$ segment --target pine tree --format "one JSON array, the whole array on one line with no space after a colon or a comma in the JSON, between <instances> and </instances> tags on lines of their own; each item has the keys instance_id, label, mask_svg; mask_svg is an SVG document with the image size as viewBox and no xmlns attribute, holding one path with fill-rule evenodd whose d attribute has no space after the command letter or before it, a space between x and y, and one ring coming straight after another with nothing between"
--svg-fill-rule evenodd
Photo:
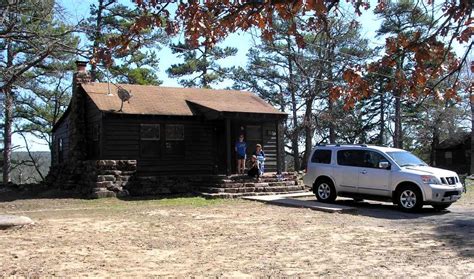
<instances>
[{"instance_id":1,"label":"pine tree","mask_svg":"<svg viewBox=\"0 0 474 279\"><path fill-rule=\"evenodd\" d=\"M26 74L33 69L38 68L46 59L55 58L61 59L65 53L74 53L77 40L71 40L72 28L60 22L55 19L55 2L51 0L44 1L34 0L26 0L24 1L10 1L0 7L1 22L0 27L0 46L1 52L0 75L1 79L0 90L4 95L4 145L3 156L4 160L3 169L3 182L6 183L10 181L11 162L13 113L14 103L18 89L25 81Z\"/></svg>"},{"instance_id":2,"label":"pine tree","mask_svg":"<svg viewBox=\"0 0 474 279\"><path fill-rule=\"evenodd\" d=\"M92 63L90 72L92 81L105 81L108 70L110 73L110 77L118 82L134 84L151 85L158 85L163 82L157 77L158 66L159 60L156 53L159 48L159 44L165 42L165 37L160 30L155 30L145 29L139 32L130 42L127 48L123 48L117 51L111 53L114 62L111 66L106 63L101 63L98 58L105 52L109 52L109 43L114 40L119 40L123 35L128 33L131 27L140 16L140 12L138 10L122 4L117 0L96 0L98 1L90 6L90 16L83 28L89 41L86 52Z\"/></svg>"},{"instance_id":3,"label":"pine tree","mask_svg":"<svg viewBox=\"0 0 474 279\"><path fill-rule=\"evenodd\" d=\"M387 8L377 11L376 14L383 20L380 29L376 31L378 36L394 35L404 37L408 40L420 33L424 34L428 29L433 27L434 21L420 8L411 0L405 0L388 4ZM399 148L403 148L403 131L402 126L403 117L402 113L403 99L408 93L408 87L400 86L409 74L408 72L414 71L412 60L407 52L402 51L397 53L396 62L393 68L395 78L399 84L398 86L394 86L392 91L394 98L394 125L393 146Z\"/></svg>"},{"instance_id":4,"label":"pine tree","mask_svg":"<svg viewBox=\"0 0 474 279\"><path fill-rule=\"evenodd\" d=\"M233 56L237 53L237 48L229 47L222 48L218 46L210 47L211 46L195 47L185 43L178 43L171 45L172 52L183 59L183 63L174 64L166 71L170 78L180 78L179 83L186 87L211 88L213 84L221 82L226 78L231 71L231 68L221 67L217 61Z\"/></svg>"}]
</instances>

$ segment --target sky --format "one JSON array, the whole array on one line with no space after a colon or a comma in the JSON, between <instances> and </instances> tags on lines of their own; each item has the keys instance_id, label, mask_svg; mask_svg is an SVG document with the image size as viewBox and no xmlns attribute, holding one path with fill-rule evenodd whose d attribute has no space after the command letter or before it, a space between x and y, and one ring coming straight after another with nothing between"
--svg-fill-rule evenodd
<instances>
[{"instance_id":1,"label":"sky","mask_svg":"<svg viewBox=\"0 0 474 279\"><path fill-rule=\"evenodd\" d=\"M228 46L236 47L238 51L237 55L219 61L222 66L245 66L247 62L246 54L253 44L253 37L248 33L239 32L231 35L219 45L223 47ZM65 18L70 24L74 24L88 17L90 4L97 2L93 0L59 0L59 4L65 9ZM362 26L362 37L368 39L370 46L373 47L384 44L383 38L376 38L375 32L380 25L380 22L370 9L364 12L358 19ZM158 54L160 59L158 76L163 82L162 86L181 87L177 79L169 78L165 71L168 67L180 60L171 51L168 47L163 47ZM28 137L32 151L49 151L48 146L37 139L33 137ZM14 135L13 140L14 145L24 146L24 142L22 138ZM131 0L120 0L121 3L128 5L134 5ZM223 88L232 84L228 82L225 82L216 87ZM462 55L463 52L461 47L457 46L458 55ZM176 43L182 36L182 35L172 39ZM82 37L82 43L86 39ZM18 150L24 150L23 147ZM375 6L376 1L373 0Z\"/></svg>"}]
</instances>

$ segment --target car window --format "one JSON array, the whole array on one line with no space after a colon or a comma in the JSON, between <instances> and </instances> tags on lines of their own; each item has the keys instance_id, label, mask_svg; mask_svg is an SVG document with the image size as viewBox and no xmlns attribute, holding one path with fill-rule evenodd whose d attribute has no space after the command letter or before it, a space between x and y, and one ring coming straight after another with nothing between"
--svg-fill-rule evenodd
<instances>
[{"instance_id":1,"label":"car window","mask_svg":"<svg viewBox=\"0 0 474 279\"><path fill-rule=\"evenodd\" d=\"M393 152L387 152L387 153L398 165L402 167L407 166L427 166L427 164L413 154L409 152L405 151L395 151Z\"/></svg>"},{"instance_id":2,"label":"car window","mask_svg":"<svg viewBox=\"0 0 474 279\"><path fill-rule=\"evenodd\" d=\"M388 160L382 155L376 152L366 150L368 151L364 151L363 164L364 167L373 168L378 168L380 162L388 162Z\"/></svg>"},{"instance_id":3,"label":"car window","mask_svg":"<svg viewBox=\"0 0 474 279\"><path fill-rule=\"evenodd\" d=\"M311 159L312 164L313 163L317 163L330 164L331 162L331 157L332 153L331 150L325 150L317 149L319 150L315 150Z\"/></svg>"},{"instance_id":4,"label":"car window","mask_svg":"<svg viewBox=\"0 0 474 279\"><path fill-rule=\"evenodd\" d=\"M341 150L337 152L337 161L338 165L353 166L358 166L356 167L362 166L364 155L364 151L362 150Z\"/></svg>"}]
</instances>

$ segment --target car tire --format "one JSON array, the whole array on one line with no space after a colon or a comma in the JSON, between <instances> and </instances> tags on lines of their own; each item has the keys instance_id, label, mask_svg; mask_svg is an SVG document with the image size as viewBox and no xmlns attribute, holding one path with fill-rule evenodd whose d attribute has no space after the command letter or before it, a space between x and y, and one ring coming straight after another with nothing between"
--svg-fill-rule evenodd
<instances>
[{"instance_id":1,"label":"car tire","mask_svg":"<svg viewBox=\"0 0 474 279\"><path fill-rule=\"evenodd\" d=\"M441 211L448 208L450 206L451 206L452 203L447 203L449 204L440 204L432 205L433 208L438 211Z\"/></svg>"},{"instance_id":2,"label":"car tire","mask_svg":"<svg viewBox=\"0 0 474 279\"><path fill-rule=\"evenodd\" d=\"M423 200L421 191L417 186L411 185L406 185L399 188L397 193L396 200L397 205L402 211L411 212L415 212L422 208L423 204Z\"/></svg>"},{"instance_id":3,"label":"car tire","mask_svg":"<svg viewBox=\"0 0 474 279\"><path fill-rule=\"evenodd\" d=\"M313 187L313 191L316 196L317 200L321 202L333 202L336 198L336 193L335 188L333 184L330 180L324 179L323 179L316 181L316 182Z\"/></svg>"}]
</instances>

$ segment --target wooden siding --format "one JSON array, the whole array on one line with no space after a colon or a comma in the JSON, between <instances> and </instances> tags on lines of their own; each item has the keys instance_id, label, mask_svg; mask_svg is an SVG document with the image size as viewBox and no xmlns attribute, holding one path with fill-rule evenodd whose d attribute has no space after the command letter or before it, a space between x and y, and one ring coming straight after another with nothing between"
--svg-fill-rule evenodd
<instances>
[{"instance_id":1,"label":"wooden siding","mask_svg":"<svg viewBox=\"0 0 474 279\"><path fill-rule=\"evenodd\" d=\"M444 149L436 150L436 162L435 166L437 167L446 169L454 171L460 174L464 174L469 173L470 169L470 151L467 146L460 145L456 148L450 149ZM446 153L449 152L451 159L447 158Z\"/></svg>"},{"instance_id":2,"label":"wooden siding","mask_svg":"<svg viewBox=\"0 0 474 279\"><path fill-rule=\"evenodd\" d=\"M103 119L103 148L101 157L104 159L131 159L138 160L137 170L140 176L149 176L163 174L210 174L215 171L216 159L216 151L214 147L214 128L210 123L206 123L197 119L189 119L162 117L148 117L134 116L136 117L109 115ZM140 151L142 142L140 139L140 124L160 124L160 140L156 141L161 151L159 155L155 158L148 158L141 156ZM167 124L179 124L184 125L184 155L180 156L166 155L164 151L166 142L165 131Z\"/></svg>"},{"instance_id":3,"label":"wooden siding","mask_svg":"<svg viewBox=\"0 0 474 279\"><path fill-rule=\"evenodd\" d=\"M265 152L265 172L277 172L277 146L278 148L277 139L277 128L275 122L271 123L265 123L262 125L263 133L263 139L262 143L263 147L263 151Z\"/></svg>"},{"instance_id":4,"label":"wooden siding","mask_svg":"<svg viewBox=\"0 0 474 279\"><path fill-rule=\"evenodd\" d=\"M102 114L92 100L87 96L85 103L85 109L86 117L85 115L86 125L86 133L88 159L96 159L100 158L101 127Z\"/></svg>"},{"instance_id":5,"label":"wooden siding","mask_svg":"<svg viewBox=\"0 0 474 279\"><path fill-rule=\"evenodd\" d=\"M69 116L68 114L55 130L53 134L54 143L53 144L52 161L52 165L56 165L60 162L64 162L68 159L70 143L69 145ZM63 147L62 158L59 158L59 141L62 140Z\"/></svg>"}]
</instances>

